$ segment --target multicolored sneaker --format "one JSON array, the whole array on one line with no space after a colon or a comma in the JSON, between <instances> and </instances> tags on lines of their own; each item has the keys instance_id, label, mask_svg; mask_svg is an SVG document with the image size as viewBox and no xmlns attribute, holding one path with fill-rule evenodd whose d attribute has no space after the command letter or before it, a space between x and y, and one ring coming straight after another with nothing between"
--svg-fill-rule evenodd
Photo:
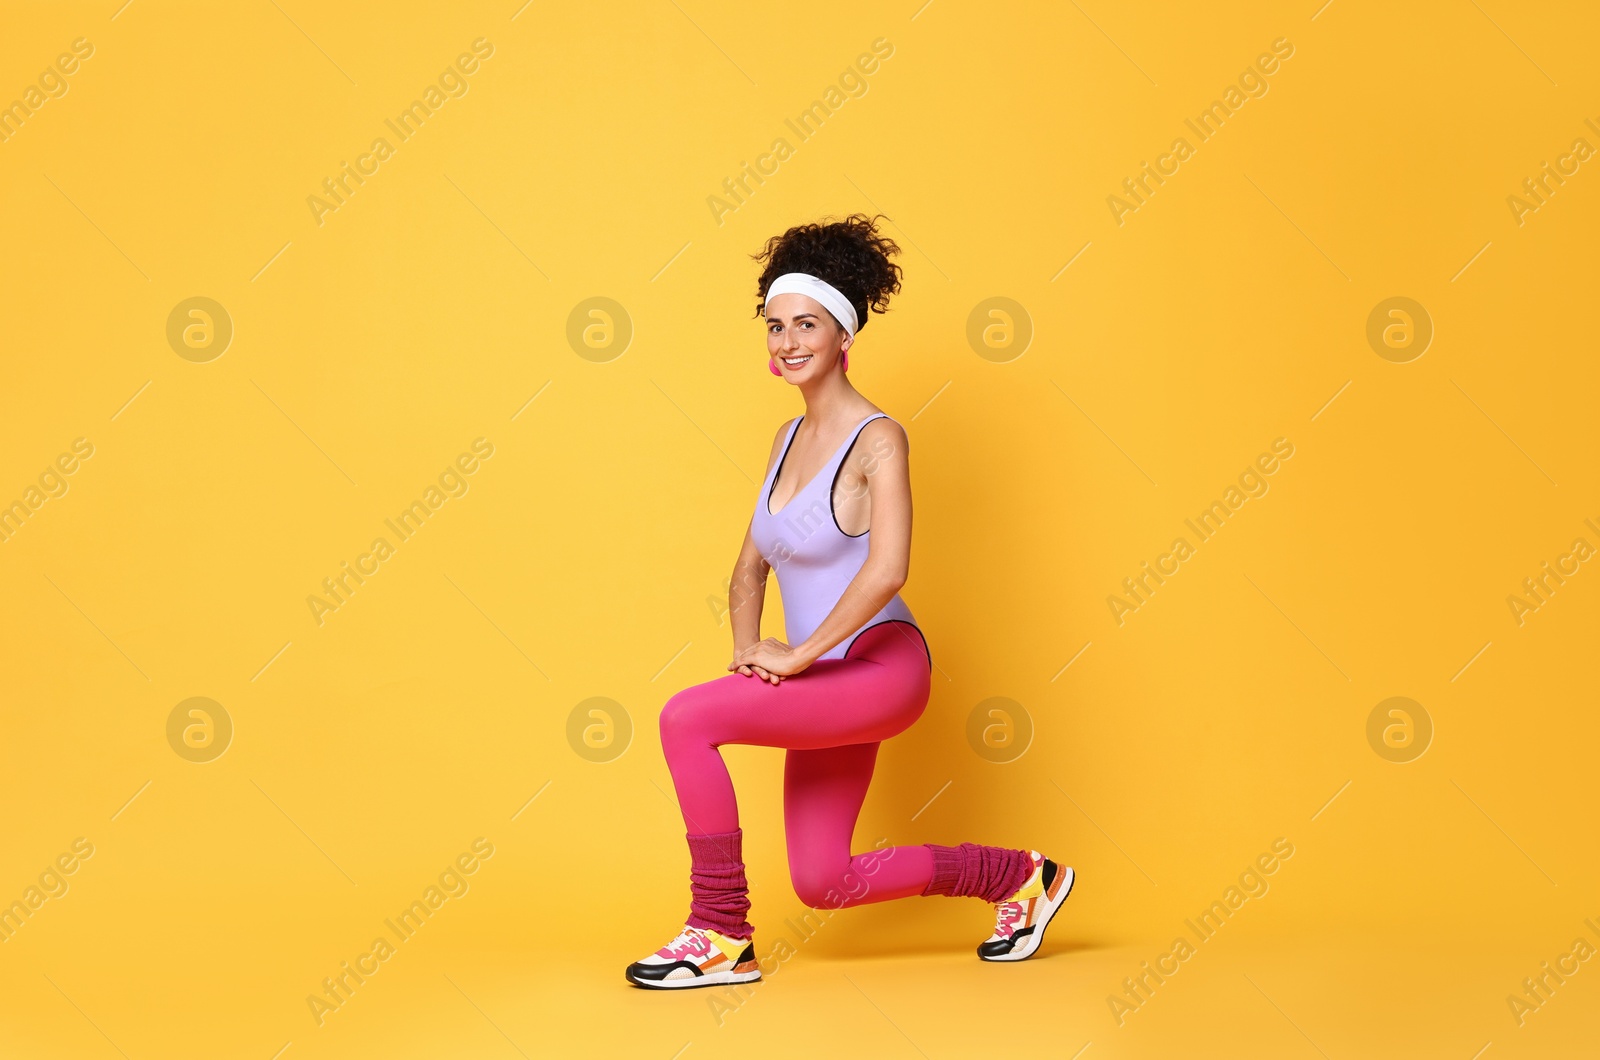
<instances>
[{"instance_id":1,"label":"multicolored sneaker","mask_svg":"<svg viewBox=\"0 0 1600 1060\"><path fill-rule=\"evenodd\" d=\"M749 982L759 979L761 975L753 946L753 939L734 939L715 931L686 925L676 938L652 954L628 966L625 971L625 978L636 986L663 989L677 989Z\"/></svg>"},{"instance_id":2,"label":"multicolored sneaker","mask_svg":"<svg viewBox=\"0 0 1600 1060\"><path fill-rule=\"evenodd\" d=\"M1046 927L1074 885L1074 869L1057 864L1037 851L1030 851L1035 871L1010 899L997 904L997 919L993 935L976 949L980 958L987 961L1016 961L1025 959L1035 953L1041 944Z\"/></svg>"}]
</instances>

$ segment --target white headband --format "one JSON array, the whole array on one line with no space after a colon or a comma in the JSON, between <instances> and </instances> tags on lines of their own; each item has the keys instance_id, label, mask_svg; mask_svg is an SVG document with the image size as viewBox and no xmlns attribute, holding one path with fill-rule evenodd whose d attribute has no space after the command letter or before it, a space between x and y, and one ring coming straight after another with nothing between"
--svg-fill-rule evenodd
<instances>
[{"instance_id":1,"label":"white headband","mask_svg":"<svg viewBox=\"0 0 1600 1060\"><path fill-rule=\"evenodd\" d=\"M767 290L764 305L777 295L785 293L799 293L814 299L829 311L852 338L859 325L856 311L850 300L834 286L811 274L796 272L782 274L772 281Z\"/></svg>"}]
</instances>

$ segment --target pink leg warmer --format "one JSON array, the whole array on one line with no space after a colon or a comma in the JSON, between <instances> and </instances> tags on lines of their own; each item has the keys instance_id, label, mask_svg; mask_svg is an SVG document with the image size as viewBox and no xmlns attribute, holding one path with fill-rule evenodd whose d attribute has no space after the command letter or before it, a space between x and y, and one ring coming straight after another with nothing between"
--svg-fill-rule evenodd
<instances>
[{"instance_id":1,"label":"pink leg warmer","mask_svg":"<svg viewBox=\"0 0 1600 1060\"><path fill-rule=\"evenodd\" d=\"M698 835L686 834L691 854L691 911L685 922L690 926L712 929L733 938L750 939L754 930L745 917L750 906L747 881L742 860L742 828L730 832Z\"/></svg>"},{"instance_id":2,"label":"pink leg warmer","mask_svg":"<svg viewBox=\"0 0 1600 1060\"><path fill-rule=\"evenodd\" d=\"M956 897L978 897L990 903L1001 903L1021 888L1033 871L1030 852L964 842L958 848L926 843L933 855L933 875L923 895L942 895Z\"/></svg>"}]
</instances>

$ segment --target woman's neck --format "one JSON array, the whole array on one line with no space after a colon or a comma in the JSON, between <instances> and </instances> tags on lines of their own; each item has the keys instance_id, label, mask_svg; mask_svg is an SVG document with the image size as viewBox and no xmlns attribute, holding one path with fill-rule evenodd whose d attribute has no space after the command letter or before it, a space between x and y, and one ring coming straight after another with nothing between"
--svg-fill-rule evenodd
<instances>
[{"instance_id":1,"label":"woman's neck","mask_svg":"<svg viewBox=\"0 0 1600 1060\"><path fill-rule=\"evenodd\" d=\"M833 424L844 422L852 423L859 418L858 414L867 401L850 383L843 372L833 372L825 377L799 386L805 405L805 418L815 425Z\"/></svg>"}]
</instances>

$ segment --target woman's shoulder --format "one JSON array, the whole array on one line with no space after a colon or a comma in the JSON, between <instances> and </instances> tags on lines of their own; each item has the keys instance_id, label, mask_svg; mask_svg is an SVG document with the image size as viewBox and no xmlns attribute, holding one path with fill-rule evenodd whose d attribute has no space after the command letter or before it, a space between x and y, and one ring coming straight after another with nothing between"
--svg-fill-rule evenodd
<instances>
[{"instance_id":1,"label":"woman's shoulder","mask_svg":"<svg viewBox=\"0 0 1600 1060\"><path fill-rule=\"evenodd\" d=\"M907 435L902 425L885 412L879 410L870 414L873 418L868 421L861 430L861 436L869 440L876 438L904 441Z\"/></svg>"},{"instance_id":2,"label":"woman's shoulder","mask_svg":"<svg viewBox=\"0 0 1600 1060\"><path fill-rule=\"evenodd\" d=\"M859 432L857 444L853 446L849 455L851 464L859 470L869 471L875 464L899 454L903 456L909 454L909 438L903 427L886 413L876 414Z\"/></svg>"}]
</instances>

